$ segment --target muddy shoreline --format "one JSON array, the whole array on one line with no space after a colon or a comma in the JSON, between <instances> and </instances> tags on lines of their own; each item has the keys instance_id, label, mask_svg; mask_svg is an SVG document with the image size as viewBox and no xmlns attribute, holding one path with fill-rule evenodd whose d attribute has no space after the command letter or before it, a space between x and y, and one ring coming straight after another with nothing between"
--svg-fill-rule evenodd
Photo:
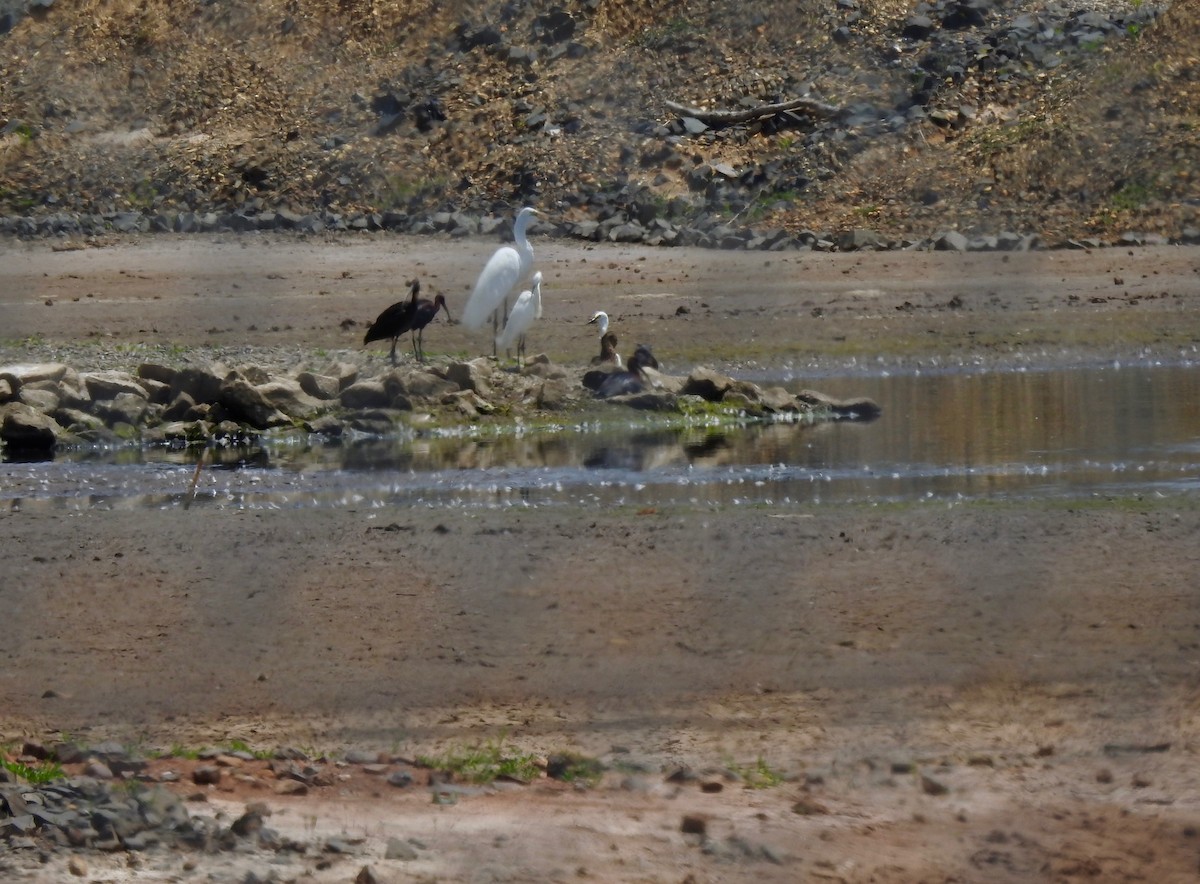
<instances>
[{"instance_id":1,"label":"muddy shoreline","mask_svg":"<svg viewBox=\"0 0 1200 884\"><path fill-rule=\"evenodd\" d=\"M369 748L417 755L498 738L537 753L571 750L645 765L632 786L614 772L593 790L564 793L545 781L433 807L427 794L333 787L291 799L249 784L207 790L213 807L258 799L275 805L278 824L303 830L305 817L365 835L360 853L321 867L320 857L298 858L288 873L346 881L368 862L381 874L432 879L544 879L581 870L601 880L833 878L848 881L1121 879L1187 880L1200 864L1196 819L1200 638L1193 582L1200 565L1200 505L1183 497L811 507L797 512L711 508L422 512L404 508L279 511L6 510L0 518L5 626L0 693L4 741L62 733L161 748L242 740L257 747ZM1086 360L1191 358L1200 344L1200 254L1189 249L958 255L904 253L768 256L536 244L547 271L546 314L529 346L563 362L585 362L594 344L588 310L607 308L624 343L649 342L671 368L859 370L951 362L982 367ZM57 253L46 243L8 243L0 271L4 361L48 358L58 350L109 368L168 347L182 360L254 346L283 360L386 359L358 348L364 326L414 273L459 303L493 242L385 239L328 242L228 238L149 239ZM785 780L758 791L733 782L717 793L664 782L668 770L753 764L760 757ZM680 831L682 815L708 814L710 846L741 839L768 846L780 862L713 848ZM464 354L484 346L458 326L437 325L425 334L427 352ZM432 846L410 865L381 858L387 834L417 832ZM1165 746L1164 752L1111 752L1111 746ZM185 856L152 859L177 874ZM209 866L225 875L268 866L255 866ZM17 857L23 880L42 880Z\"/></svg>"}]
</instances>

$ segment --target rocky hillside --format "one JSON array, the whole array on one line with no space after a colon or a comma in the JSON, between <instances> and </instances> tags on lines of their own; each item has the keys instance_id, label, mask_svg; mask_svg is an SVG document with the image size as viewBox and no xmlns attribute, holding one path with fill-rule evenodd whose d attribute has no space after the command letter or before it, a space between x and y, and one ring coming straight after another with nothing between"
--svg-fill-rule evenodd
<instances>
[{"instance_id":1,"label":"rocky hillside","mask_svg":"<svg viewBox=\"0 0 1200 884\"><path fill-rule=\"evenodd\" d=\"M563 234L634 241L765 247L819 239L852 247L958 231L968 237L1038 235L1049 241L1128 233L1188 241L1200 238L1200 5L1193 0L794 0L489 0L473 4L407 0L181 0L0 0L0 229L29 235L92 230L338 228L487 232L490 214L506 220L517 203L538 204Z\"/></svg>"}]
</instances>

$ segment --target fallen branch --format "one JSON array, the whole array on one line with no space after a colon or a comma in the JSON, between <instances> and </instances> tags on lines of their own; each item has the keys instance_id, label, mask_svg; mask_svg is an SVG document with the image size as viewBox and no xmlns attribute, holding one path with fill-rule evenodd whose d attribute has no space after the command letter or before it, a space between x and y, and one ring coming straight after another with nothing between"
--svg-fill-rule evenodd
<instances>
[{"instance_id":1,"label":"fallen branch","mask_svg":"<svg viewBox=\"0 0 1200 884\"><path fill-rule=\"evenodd\" d=\"M668 100L663 101L668 109L683 116L693 117L708 125L729 125L763 118L790 111L800 111L815 117L830 118L840 113L841 109L835 106L807 98L796 98L788 101L760 106L743 110L707 110L681 104Z\"/></svg>"}]
</instances>

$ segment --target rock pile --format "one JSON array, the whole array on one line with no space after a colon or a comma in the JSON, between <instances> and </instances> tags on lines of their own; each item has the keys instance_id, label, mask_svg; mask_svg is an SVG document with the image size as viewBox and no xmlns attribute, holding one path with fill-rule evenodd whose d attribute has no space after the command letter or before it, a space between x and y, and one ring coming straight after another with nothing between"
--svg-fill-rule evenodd
<instances>
[{"instance_id":1,"label":"rock pile","mask_svg":"<svg viewBox=\"0 0 1200 884\"><path fill-rule=\"evenodd\" d=\"M593 401L581 373L555 365L544 356L532 358L521 373L505 370L489 358L395 367L375 376L363 376L355 365L338 364L324 374L305 371L288 378L256 364L232 369L219 365L174 367L145 362L132 373L114 370L81 372L61 363L0 366L0 441L11 450L48 451L60 445L133 443L181 447L193 444L234 443L267 432L295 431L337 438L346 433L387 435L416 410L445 423L477 421L502 409L506 413L579 410ZM833 417L869 417L875 414L869 405L793 395L780 388L765 389L700 368L684 378L654 372L645 392L605 400L645 410L687 412L704 403L718 403L724 411L754 417L808 414Z\"/></svg>"},{"instance_id":2,"label":"rock pile","mask_svg":"<svg viewBox=\"0 0 1200 884\"><path fill-rule=\"evenodd\" d=\"M236 764L255 760L247 751L206 751L186 781L170 767L151 773L148 762L135 756L119 744L108 742L85 748L69 742L50 747L27 741L15 769L34 770L49 763L80 769L81 773L30 782L0 767L0 844L15 856L27 851L43 856L66 850L78 856L88 851L139 853L155 849L189 850L206 853L266 851L298 854L336 850L340 846L329 842L309 845L280 834L265 823L271 812L264 803L250 803L242 814L225 825L216 815L191 813L183 796L204 802L205 789L221 781L221 763ZM298 750L281 750L270 763L279 795L305 794L308 785L329 785L335 781L326 764L311 762ZM70 870L76 875L86 864L75 860ZM353 762L364 767L377 756ZM412 783L411 775L398 786Z\"/></svg>"},{"instance_id":3,"label":"rock pile","mask_svg":"<svg viewBox=\"0 0 1200 884\"><path fill-rule=\"evenodd\" d=\"M139 781L147 763L132 757L121 745L104 743L87 750L64 744L54 758L61 763L85 763L85 774L38 783L22 782L6 769L0 769L0 839L10 851L84 848L102 851L142 851L159 846L206 850L231 849L252 836L258 847L282 840L260 825L253 827L246 824L253 811L224 828L211 819L192 816L179 796L160 783ZM50 755L40 744L26 744L23 756L41 761Z\"/></svg>"}]
</instances>

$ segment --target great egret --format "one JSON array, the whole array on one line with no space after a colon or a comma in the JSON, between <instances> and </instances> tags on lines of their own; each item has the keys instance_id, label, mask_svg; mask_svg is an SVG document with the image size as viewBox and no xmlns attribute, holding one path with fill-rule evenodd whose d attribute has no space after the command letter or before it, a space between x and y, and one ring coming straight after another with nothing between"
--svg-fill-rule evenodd
<instances>
[{"instance_id":1,"label":"great egret","mask_svg":"<svg viewBox=\"0 0 1200 884\"><path fill-rule=\"evenodd\" d=\"M513 225L514 246L504 246L497 250L488 261L477 279L474 289L462 312L461 322L467 329L474 330L481 328L488 317L493 316L493 330L498 324L494 315L506 301L508 295L528 274L532 268L534 259L532 247L527 239L526 231L534 216L541 213L531 207L525 207L518 212Z\"/></svg>"},{"instance_id":2,"label":"great egret","mask_svg":"<svg viewBox=\"0 0 1200 884\"><path fill-rule=\"evenodd\" d=\"M411 323L414 341L414 354L420 363L426 361L423 349L423 330L436 316L440 308L445 311L448 321L453 322L450 312L442 294L437 294L432 301L428 299L421 299L417 301L416 308Z\"/></svg>"},{"instance_id":3,"label":"great egret","mask_svg":"<svg viewBox=\"0 0 1200 884\"><path fill-rule=\"evenodd\" d=\"M532 289L523 291L517 299L510 313L503 331L496 339L497 349L509 349L515 340L518 344L517 353L518 366L520 366L525 353L525 335L534 322L542 316L541 287L543 277L540 271L534 274L532 280Z\"/></svg>"},{"instance_id":4,"label":"great egret","mask_svg":"<svg viewBox=\"0 0 1200 884\"><path fill-rule=\"evenodd\" d=\"M608 332L609 324L609 319L605 311L598 311L588 320L589 324L598 323L600 331L600 353L591 360L591 365L599 365L607 363L613 363L619 368L623 365L617 349L618 340L616 334Z\"/></svg>"},{"instance_id":5,"label":"great egret","mask_svg":"<svg viewBox=\"0 0 1200 884\"><path fill-rule=\"evenodd\" d=\"M396 365L396 349L398 338L413 327L412 322L418 303L417 297L420 289L419 279L414 279L408 283L412 293L408 300L395 303L385 309L369 327L364 337L364 345L379 340L392 339L390 355L391 364Z\"/></svg>"}]
</instances>

